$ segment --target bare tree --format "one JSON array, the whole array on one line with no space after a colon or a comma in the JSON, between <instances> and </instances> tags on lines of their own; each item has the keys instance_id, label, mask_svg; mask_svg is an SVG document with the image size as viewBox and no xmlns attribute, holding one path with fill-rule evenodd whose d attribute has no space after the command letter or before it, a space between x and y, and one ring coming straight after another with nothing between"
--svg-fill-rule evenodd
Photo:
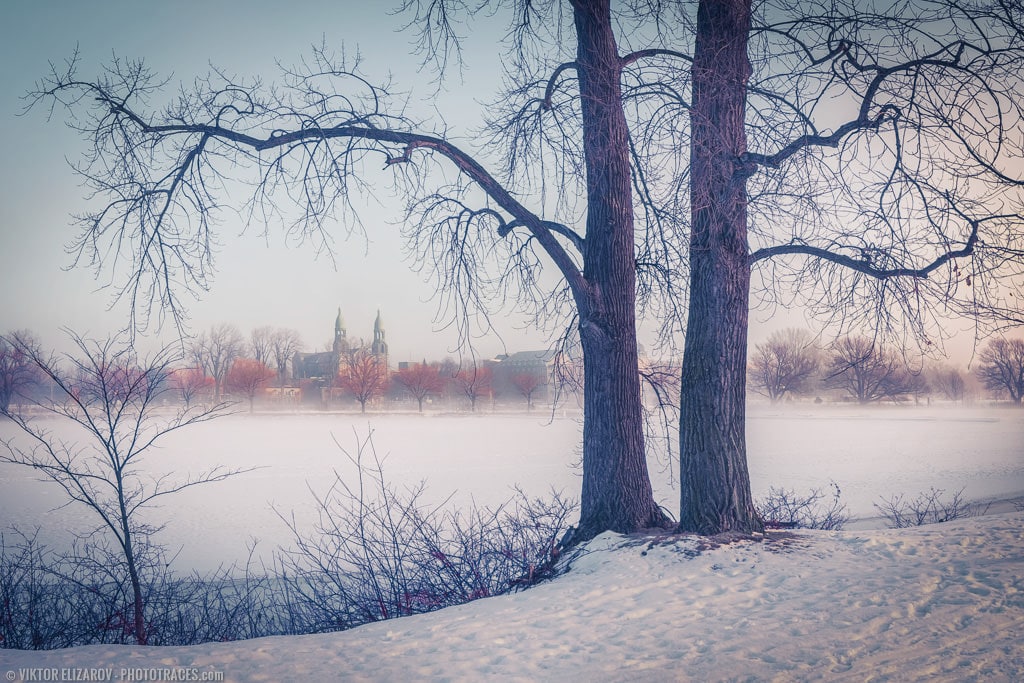
<instances>
[{"instance_id":1,"label":"bare tree","mask_svg":"<svg viewBox=\"0 0 1024 683\"><path fill-rule=\"evenodd\" d=\"M38 349L39 343L30 332L23 330L9 333L6 338L0 336L0 415L7 412L13 400L37 382L39 376L35 364L31 361L31 357L25 354L21 349Z\"/></svg>"},{"instance_id":2,"label":"bare tree","mask_svg":"<svg viewBox=\"0 0 1024 683\"><path fill-rule=\"evenodd\" d=\"M201 334L193 341L191 348L192 360L208 375L214 379L214 400L219 403L223 393L224 381L235 360L244 354L245 344L240 331L232 324L218 324L211 327L209 331Z\"/></svg>"},{"instance_id":3,"label":"bare tree","mask_svg":"<svg viewBox=\"0 0 1024 683\"><path fill-rule=\"evenodd\" d=\"M374 355L365 347L350 349L344 356L338 378L338 385L350 392L359 403L361 408L361 412L366 413L366 403L385 394L388 384L388 371L382 359Z\"/></svg>"},{"instance_id":4,"label":"bare tree","mask_svg":"<svg viewBox=\"0 0 1024 683\"><path fill-rule=\"evenodd\" d=\"M491 395L493 388L493 370L487 366L478 366L474 363L471 367L459 370L456 374L454 380L457 387L471 402L471 411L475 412L477 402L480 398Z\"/></svg>"},{"instance_id":5,"label":"bare tree","mask_svg":"<svg viewBox=\"0 0 1024 683\"><path fill-rule=\"evenodd\" d=\"M422 413L424 400L429 397L438 395L444 390L445 380L441 376L437 366L429 365L425 360L420 364L412 364L397 371L392 377L395 383L404 388L418 403L418 410Z\"/></svg>"},{"instance_id":6,"label":"bare tree","mask_svg":"<svg viewBox=\"0 0 1024 683\"><path fill-rule=\"evenodd\" d=\"M749 377L752 387L768 396L774 403L784 398L786 394L798 394L805 393L811 388L810 383L820 366L820 353L808 331L797 329L788 329L773 333L766 342L755 346L750 363Z\"/></svg>"},{"instance_id":7,"label":"bare tree","mask_svg":"<svg viewBox=\"0 0 1024 683\"><path fill-rule=\"evenodd\" d=\"M326 215L345 210L349 191L375 185L362 162L383 162L409 205L410 246L438 275L438 290L451 297L452 311L481 310L514 290L536 313L572 316L584 356L584 471L579 540L606 529L626 531L666 522L651 493L644 450L635 332L637 302L676 330L686 316L680 416L681 530L708 533L762 529L750 493L745 444L747 334L752 289L758 306L805 304L813 315L846 331L866 324L884 336L908 335L927 349L941 344L948 314L971 316L983 332L1021 322L1020 303L1009 294L1024 275L1020 158L1024 95L1024 24L1018 4L923 0L867 7L853 0L816 4L742 0L699 0L695 16L681 3L610 3L606 0L513 0L510 12L475 12L459 1L405 2L428 58L457 50L462 20L512 16L506 65L509 90L497 94L486 139L477 153L454 144L447 127L413 126L388 91L322 53L306 68L289 71L280 87L264 90L214 75L155 115L144 108L163 82L139 63L116 61L100 80L82 81L71 68L54 74L35 94L43 106L67 105L74 125L93 140L82 174L108 205L83 221L81 260L94 264L121 248L134 267L124 293L143 308L157 300L178 313L179 293L167 284L185 281L205 286L217 180L230 171L256 171L253 208L277 216L283 202L299 198L299 230L321 237ZM553 265L561 284L545 291L539 269ZM459 173L453 183L437 186L439 166ZM496 153L501 155L501 176L487 169ZM464 336L472 318L458 314Z\"/></svg>"},{"instance_id":8,"label":"bare tree","mask_svg":"<svg viewBox=\"0 0 1024 683\"><path fill-rule=\"evenodd\" d=\"M2 442L0 461L27 466L60 486L71 501L96 516L102 535L113 540L121 565L108 571L123 570L127 577L128 594L126 602L131 631L137 643L146 645L148 634L143 586L144 555L151 546L150 536L159 529L142 522L146 510L164 497L190 487L223 479L241 471L218 468L173 484L168 477L147 475L141 466L146 452L165 435L187 426L213 419L225 412L223 403L201 408L185 408L174 413L157 410L162 396L171 389L167 380L173 358L169 346L148 359L139 359L131 346L116 338L93 342L71 333L77 354L63 357L68 367L62 368L57 357L45 355L37 348L21 344L16 338L6 340L32 361L56 389L56 399L36 404L52 415L79 425L92 440L86 444L67 442L19 410L8 414L23 433L24 440L13 438Z\"/></svg>"},{"instance_id":9,"label":"bare tree","mask_svg":"<svg viewBox=\"0 0 1024 683\"><path fill-rule=\"evenodd\" d=\"M266 366L270 366L274 365L275 360L273 356L273 338L275 331L273 327L269 326L264 326L253 329L250 335L249 350L253 359Z\"/></svg>"},{"instance_id":10,"label":"bare tree","mask_svg":"<svg viewBox=\"0 0 1024 683\"><path fill-rule=\"evenodd\" d=\"M191 407L193 401L201 394L209 390L213 384L212 378L206 376L202 369L193 367L194 368L179 368L172 371L169 377L169 381L174 390L176 390L187 408Z\"/></svg>"},{"instance_id":11,"label":"bare tree","mask_svg":"<svg viewBox=\"0 0 1024 683\"><path fill-rule=\"evenodd\" d=\"M1024 394L1024 340L998 338L990 341L986 348L980 353L977 375L988 389L1007 393L1015 404L1021 405Z\"/></svg>"},{"instance_id":12,"label":"bare tree","mask_svg":"<svg viewBox=\"0 0 1024 683\"><path fill-rule=\"evenodd\" d=\"M283 387L288 374L288 363L292 361L296 353L302 350L303 345L299 331L287 328L277 328L271 337L271 349L274 366L277 372L278 386Z\"/></svg>"},{"instance_id":13,"label":"bare tree","mask_svg":"<svg viewBox=\"0 0 1024 683\"><path fill-rule=\"evenodd\" d=\"M317 50L311 63L284 72L282 83L268 89L215 75L200 80L158 116L145 108L164 82L140 63L115 60L101 78L89 83L77 77L75 60L38 89L36 102L64 105L94 146L81 170L97 195L107 197L107 208L85 219L77 252L83 261L99 265L121 245L131 263L122 293L145 316L155 306L180 317L182 284L206 287L212 262L209 248L220 184L213 179L254 171L253 213L281 217L298 200L296 229L330 249L325 233L331 215L355 211L349 193L384 186L376 169L384 165L400 197L408 201L408 237L412 251L436 274L438 292L449 298L462 336L468 340L471 320L487 321L486 315L517 291L516 301L543 318L572 321L581 341L585 372L584 475L578 541L608 529L630 531L669 522L653 497L645 456L637 358L635 310L637 277L630 142L622 95L623 67L631 61L619 54L612 11L606 1L570 2L571 22L561 20L562 3L516 0L514 16L500 13L512 26L507 63L514 86L497 96L506 106L521 109L520 127L504 128L495 121L495 135L472 150L456 144L446 125L415 124L403 115L405 101L361 74L357 66ZM519 134L553 109L554 94L565 130L557 164L560 199L553 215L548 210L546 171L532 164L522 173L520 159L529 160L534 145ZM475 13L444 2L407 4L428 54L443 55L459 40L449 19ZM555 277L542 276L541 269L554 267ZM428 30L440 15L439 31ZM566 119L563 104L576 113Z\"/></svg>"},{"instance_id":14,"label":"bare tree","mask_svg":"<svg viewBox=\"0 0 1024 683\"><path fill-rule=\"evenodd\" d=\"M262 362L248 358L239 358L233 362L224 380L224 386L228 391L240 393L247 398L249 405L249 412L253 413L255 396L266 386L276 373Z\"/></svg>"},{"instance_id":15,"label":"bare tree","mask_svg":"<svg viewBox=\"0 0 1024 683\"><path fill-rule=\"evenodd\" d=\"M535 393L547 384L545 378L535 373L527 372L523 372L512 375L509 380L520 395L526 399L528 411L533 409L533 400Z\"/></svg>"},{"instance_id":16,"label":"bare tree","mask_svg":"<svg viewBox=\"0 0 1024 683\"><path fill-rule=\"evenodd\" d=\"M957 368L939 364L934 364L928 368L928 382L932 389L949 401L958 402L964 401L967 391L967 385L963 373Z\"/></svg>"},{"instance_id":17,"label":"bare tree","mask_svg":"<svg viewBox=\"0 0 1024 683\"><path fill-rule=\"evenodd\" d=\"M889 399L895 400L902 395L913 393L917 384L901 358L880 348L874 341L865 337L848 337L839 340L834 344L826 379L826 385L842 389L863 404Z\"/></svg>"},{"instance_id":18,"label":"bare tree","mask_svg":"<svg viewBox=\"0 0 1024 683\"><path fill-rule=\"evenodd\" d=\"M688 214L671 232L686 241L688 280L681 405L681 530L704 532L761 528L750 499L744 432L748 315L751 308L797 304L840 333L865 326L889 341L916 340L925 351L942 345L949 315L970 316L983 332L1022 321L1021 304L1011 292L1024 274L1020 158L1024 84L1024 19L1019 4L929 0L867 5L850 0L821 3L737 0L700 0L694 17L676 4L643 3L672 12L673 22L663 22L664 44L628 55L627 81L636 111L637 173L649 172L642 188L675 218ZM674 181L658 185L670 173Z\"/></svg>"}]
</instances>

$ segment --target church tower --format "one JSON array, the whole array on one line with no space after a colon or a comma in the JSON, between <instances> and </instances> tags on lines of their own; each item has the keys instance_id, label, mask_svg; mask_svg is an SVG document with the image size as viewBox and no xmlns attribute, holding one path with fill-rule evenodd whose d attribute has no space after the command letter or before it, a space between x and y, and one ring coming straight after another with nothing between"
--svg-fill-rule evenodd
<instances>
[{"instance_id":1,"label":"church tower","mask_svg":"<svg viewBox=\"0 0 1024 683\"><path fill-rule=\"evenodd\" d=\"M333 350L335 354L340 354L347 351L348 345L346 337L346 331L342 317L340 308L339 306L335 326L335 333L334 337Z\"/></svg>"},{"instance_id":2,"label":"church tower","mask_svg":"<svg viewBox=\"0 0 1024 683\"><path fill-rule=\"evenodd\" d=\"M388 346L385 340L385 332L384 327L379 309L378 310L374 325L373 340L371 348L371 352L375 357L382 358L385 368L388 364Z\"/></svg>"}]
</instances>

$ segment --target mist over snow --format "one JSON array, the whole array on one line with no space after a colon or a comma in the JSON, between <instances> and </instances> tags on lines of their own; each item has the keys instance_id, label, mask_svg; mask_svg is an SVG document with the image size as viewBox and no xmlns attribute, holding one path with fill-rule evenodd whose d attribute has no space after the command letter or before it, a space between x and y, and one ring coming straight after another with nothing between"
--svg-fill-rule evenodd
<instances>
[{"instance_id":1,"label":"mist over snow","mask_svg":"<svg viewBox=\"0 0 1024 683\"><path fill-rule=\"evenodd\" d=\"M338 474L351 482L356 470L342 449L354 454L358 442L370 434L388 480L400 488L426 483L426 501L458 506L496 506L509 499L518 484L531 496L545 496L552 488L578 498L581 425L578 414L538 410L528 414L349 414L287 413L232 416L170 434L157 449L145 454L144 465L154 475L169 473L177 481L217 466L258 468L225 481L185 490L146 512L145 521L167 526L154 540L169 548L175 570L203 572L248 561L250 544L256 541L255 561L269 559L276 547L290 544L290 533L279 515L295 518L300 527L314 523L316 511L312 492L324 494ZM847 528L881 528L874 503L898 495L915 496L933 487L951 494L963 489L966 500L1005 500L1024 496L1024 412L1010 409L823 406L753 406L748 417L748 458L755 498L763 497L771 486L803 492L816 488L827 492L834 481L854 519ZM57 547L69 540L68 530L88 531L96 522L74 506L65 506L65 493L54 484L43 482L28 468L0 463L0 526L28 531L41 527L40 539ZM652 453L650 467L658 501L669 511L678 509L677 463ZM0 438L16 437L14 425L0 420ZM63 434L67 427L55 421L49 427Z\"/></svg>"}]
</instances>

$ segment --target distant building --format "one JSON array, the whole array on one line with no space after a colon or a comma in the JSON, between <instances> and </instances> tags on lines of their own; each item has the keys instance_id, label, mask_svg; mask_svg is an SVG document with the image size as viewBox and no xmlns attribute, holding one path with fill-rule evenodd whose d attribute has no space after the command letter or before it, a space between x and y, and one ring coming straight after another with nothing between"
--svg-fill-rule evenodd
<instances>
[{"instance_id":1,"label":"distant building","mask_svg":"<svg viewBox=\"0 0 1024 683\"><path fill-rule=\"evenodd\" d=\"M346 354L359 346L351 343L347 336L347 332L339 307L335 323L334 340L330 351L310 353L298 352L292 359L292 377L297 382L301 380L316 380L321 387L331 387L343 364L343 359ZM373 355L382 359L385 367L388 367L388 347L381 315L378 309L374 325L373 340L370 348Z\"/></svg>"},{"instance_id":2,"label":"distant building","mask_svg":"<svg viewBox=\"0 0 1024 683\"><path fill-rule=\"evenodd\" d=\"M380 312L378 309L374 325L373 340L371 346L371 351L372 355L383 360L384 368L389 367L388 362L388 345L385 339L385 332Z\"/></svg>"},{"instance_id":3,"label":"distant building","mask_svg":"<svg viewBox=\"0 0 1024 683\"><path fill-rule=\"evenodd\" d=\"M539 351L524 351L496 357L497 362L492 365L493 378L492 383L495 393L506 396L516 395L518 391L513 378L519 375L531 375L537 377L545 388L538 393L537 397L548 396L548 388L554 384L555 353L549 349Z\"/></svg>"}]
</instances>

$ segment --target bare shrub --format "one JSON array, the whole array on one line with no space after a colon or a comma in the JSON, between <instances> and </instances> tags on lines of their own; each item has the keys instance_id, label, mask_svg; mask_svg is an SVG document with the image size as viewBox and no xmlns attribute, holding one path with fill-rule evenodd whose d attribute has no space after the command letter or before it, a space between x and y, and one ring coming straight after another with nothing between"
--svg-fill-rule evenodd
<instances>
[{"instance_id":1,"label":"bare shrub","mask_svg":"<svg viewBox=\"0 0 1024 683\"><path fill-rule=\"evenodd\" d=\"M52 552L38 540L38 531L30 535L13 528L0 537L0 646L21 649L44 649L69 647L86 644L125 643L137 642L134 617L133 584L117 549L111 547L101 533L78 538L68 552ZM149 544L138 544L136 559L140 577L150 578L157 552ZM145 600L151 581L145 581L140 592Z\"/></svg>"},{"instance_id":2,"label":"bare shrub","mask_svg":"<svg viewBox=\"0 0 1024 683\"><path fill-rule=\"evenodd\" d=\"M268 636L305 633L304 627L288 609L289 600L283 583L264 566L253 566L251 559L239 574L235 567L222 568L209 575L194 574L184 577L175 577L168 573L152 585L148 604L154 617L150 643L157 645L183 645L214 641L230 641Z\"/></svg>"},{"instance_id":3,"label":"bare shrub","mask_svg":"<svg viewBox=\"0 0 1024 683\"><path fill-rule=\"evenodd\" d=\"M990 504L971 504L963 499L963 487L948 500L943 500L944 490L932 487L929 492L924 492L911 500L905 500L903 495L897 495L873 505L887 521L889 528L903 528L943 522L987 514Z\"/></svg>"},{"instance_id":4,"label":"bare shrub","mask_svg":"<svg viewBox=\"0 0 1024 683\"><path fill-rule=\"evenodd\" d=\"M0 535L0 648L39 649L43 647L65 647L75 644L73 621L74 608L65 595L53 588L57 582L47 569L48 558L36 535L27 535L15 530Z\"/></svg>"},{"instance_id":5,"label":"bare shrub","mask_svg":"<svg viewBox=\"0 0 1024 683\"><path fill-rule=\"evenodd\" d=\"M841 490L835 482L830 482L831 500L825 502L826 494L819 489L813 489L807 494L798 494L793 490L771 487L766 497L756 502L756 509L766 527L785 528L804 528L830 530L841 530L849 520L849 516L846 505L840 502Z\"/></svg>"},{"instance_id":6,"label":"bare shrub","mask_svg":"<svg viewBox=\"0 0 1024 683\"><path fill-rule=\"evenodd\" d=\"M21 433L17 438L0 440L0 461L26 467L62 487L69 503L76 506L98 525L77 540L81 550L62 558L60 564L85 580L93 576L107 576L103 597L119 595L122 608L110 617L116 625L120 613L131 611L131 632L137 644L147 644L148 634L144 585L149 567L158 567L161 549L151 541L158 528L143 522L147 510L167 496L198 485L219 481L249 469L217 468L176 482L170 475L154 476L141 467L152 447L168 433L224 415L226 406L185 407L170 413L161 409L161 403L171 388L168 378L175 358L172 347L165 347L149 358L140 358L129 340L120 335L103 340L89 340L69 331L77 351L60 359L14 336L6 342L32 363L51 386L50 397L38 397L33 407L64 423L82 428L83 441L65 441L23 406L4 412ZM127 580L130 590L122 591Z\"/></svg>"},{"instance_id":7,"label":"bare shrub","mask_svg":"<svg viewBox=\"0 0 1024 683\"><path fill-rule=\"evenodd\" d=\"M423 502L424 485L401 491L387 483L369 435L351 457L359 473L351 485L338 476L326 494L316 497L320 520L312 530L300 528L294 520L285 520L295 538L296 548L278 553L271 568L253 562L253 548L244 567L230 566L208 574L174 575L164 549L152 542L152 530L139 527L135 549L137 587L125 566L119 545L101 532L78 536L69 552L51 552L32 535L13 530L0 534L0 648L45 649L95 644L138 642L134 595L139 594L146 609L143 630L149 645L186 645L204 642L340 630L372 621L418 613L518 590L554 575L569 518L576 514L576 504L556 493L548 500L530 498L522 490L496 509L471 506L463 512Z\"/></svg>"},{"instance_id":8,"label":"bare shrub","mask_svg":"<svg viewBox=\"0 0 1024 683\"><path fill-rule=\"evenodd\" d=\"M511 592L551 575L560 551L559 541L576 506L556 492L550 500L531 499L520 490L510 501L493 509L473 506L463 513L424 502L424 484L401 491L386 482L382 461L373 449L372 434L359 442L354 455L341 448L357 468L358 476L350 485L339 474L325 495L314 494L320 519L311 533L299 528L294 519L285 519L294 536L295 548L281 553L278 558L280 575L310 631L340 630L369 622L430 611L480 598Z\"/></svg>"}]
</instances>

